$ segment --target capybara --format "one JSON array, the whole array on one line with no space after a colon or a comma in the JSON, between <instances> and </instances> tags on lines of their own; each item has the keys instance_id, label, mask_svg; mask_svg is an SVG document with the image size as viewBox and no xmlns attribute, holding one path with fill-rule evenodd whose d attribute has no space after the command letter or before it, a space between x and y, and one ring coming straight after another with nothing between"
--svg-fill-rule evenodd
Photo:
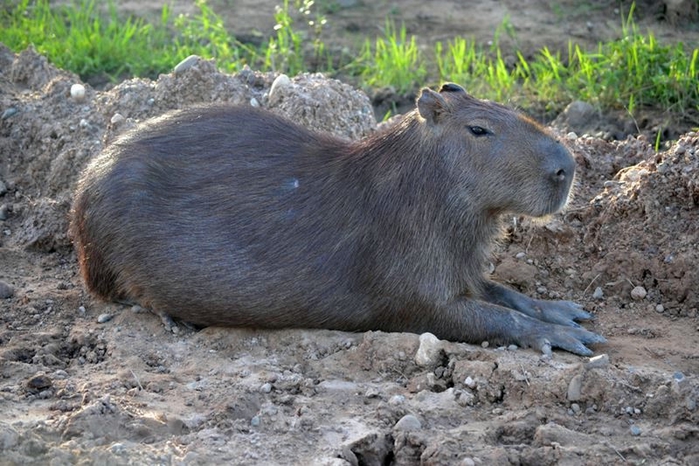
<instances>
[{"instance_id":1,"label":"capybara","mask_svg":"<svg viewBox=\"0 0 699 466\"><path fill-rule=\"evenodd\" d=\"M71 231L84 281L91 292L106 300L138 304L159 314L201 326L308 327L360 331L369 330L427 332L451 341L512 343L549 352L555 346L584 356L592 353L585 345L606 341L601 336L584 329L574 321L592 317L572 301L538 301L486 279L483 271L492 240L499 234L502 214L541 216L554 213L566 204L575 170L574 160L566 149L535 122L502 105L475 98L451 82L436 92L425 87L418 97L415 109L391 126L356 143L313 132L271 112L251 107L213 104L179 110L144 123L115 141L87 166L78 184L71 213Z\"/></svg>"}]
</instances>

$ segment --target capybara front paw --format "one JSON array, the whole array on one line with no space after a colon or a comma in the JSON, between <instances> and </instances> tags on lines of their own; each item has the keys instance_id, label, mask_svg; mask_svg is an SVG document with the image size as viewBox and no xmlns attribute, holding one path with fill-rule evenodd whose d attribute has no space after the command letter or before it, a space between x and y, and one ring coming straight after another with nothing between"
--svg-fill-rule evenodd
<instances>
[{"instance_id":1,"label":"capybara front paw","mask_svg":"<svg viewBox=\"0 0 699 466\"><path fill-rule=\"evenodd\" d=\"M590 356L594 353L585 345L600 343L606 343L606 339L600 335L580 327L575 327L559 325L547 325L546 327L530 335L530 338L526 338L526 345L537 349L543 353L550 355L552 352L552 348L559 348L583 356Z\"/></svg>"},{"instance_id":2,"label":"capybara front paw","mask_svg":"<svg viewBox=\"0 0 699 466\"><path fill-rule=\"evenodd\" d=\"M593 320L595 316L584 310L582 306L572 301L555 301L535 300L534 305L537 310L541 320L555 324L579 328L580 326L576 321Z\"/></svg>"}]
</instances>

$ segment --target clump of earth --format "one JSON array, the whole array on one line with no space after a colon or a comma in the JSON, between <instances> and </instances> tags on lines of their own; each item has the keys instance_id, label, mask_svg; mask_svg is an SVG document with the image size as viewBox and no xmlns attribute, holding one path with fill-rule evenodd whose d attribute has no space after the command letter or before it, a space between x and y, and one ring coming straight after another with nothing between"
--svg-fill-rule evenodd
<instances>
[{"instance_id":1,"label":"clump of earth","mask_svg":"<svg viewBox=\"0 0 699 466\"><path fill-rule=\"evenodd\" d=\"M0 46L0 456L2 464L313 464L322 465L695 464L699 463L699 329L697 288L699 255L699 133L685 133L668 149L659 153L641 136L613 142L574 133L562 123L552 128L576 156L578 168L575 195L566 211L542 221L508 217L506 231L492 257L493 278L535 297L577 300L597 317L587 327L608 337L608 344L595 346L596 357L582 358L557 350L551 358L529 349L441 341L428 334L219 328L167 330L156 316L138 309L94 300L84 290L66 229L72 191L83 167L114 137L141 121L182 106L217 101L269 108L312 128L356 140L372 132L377 126L368 96L346 84L311 73L289 78L247 70L235 75L222 74L211 61L195 58L156 80L131 79L103 92L56 68L30 48L17 55Z\"/></svg>"}]
</instances>

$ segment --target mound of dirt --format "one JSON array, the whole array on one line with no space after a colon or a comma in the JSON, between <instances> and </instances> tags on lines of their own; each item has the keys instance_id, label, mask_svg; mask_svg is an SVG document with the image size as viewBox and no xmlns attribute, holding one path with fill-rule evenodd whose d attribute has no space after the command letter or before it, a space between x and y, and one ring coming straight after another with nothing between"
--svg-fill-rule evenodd
<instances>
[{"instance_id":1,"label":"mound of dirt","mask_svg":"<svg viewBox=\"0 0 699 466\"><path fill-rule=\"evenodd\" d=\"M492 348L437 340L427 335L369 332L359 334L322 330L209 329L168 333L156 316L121 306L94 301L84 293L65 226L72 190L82 168L109 141L135 123L173 109L202 102L223 101L267 107L317 129L352 138L362 137L377 127L368 97L344 84L315 74L286 78L246 70L234 76L218 72L212 62L193 58L155 81L134 79L103 92L87 87L84 97L70 89L83 84L75 75L56 69L31 49L16 56L0 46L0 323L0 454L3 464L281 464L355 465L392 464L460 465L490 464L696 464L699 460L697 269L699 235L698 134L685 134L670 150L657 154L643 138L613 142L561 134L578 160L578 185L569 209L542 222L512 218L492 260L495 276L530 295L578 300L597 316L589 326L609 339L592 361L557 351L552 358L514 347Z\"/></svg>"}]
</instances>

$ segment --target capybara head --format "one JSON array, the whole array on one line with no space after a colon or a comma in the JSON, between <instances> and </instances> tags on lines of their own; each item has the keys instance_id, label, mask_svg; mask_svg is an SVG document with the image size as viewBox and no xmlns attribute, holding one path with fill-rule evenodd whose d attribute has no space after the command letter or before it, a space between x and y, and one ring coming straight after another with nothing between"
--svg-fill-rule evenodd
<instances>
[{"instance_id":1,"label":"capybara head","mask_svg":"<svg viewBox=\"0 0 699 466\"><path fill-rule=\"evenodd\" d=\"M442 86L439 92L423 88L417 102L417 111L424 121L424 130L434 136L435 150L453 169L448 171L455 177L453 181L463 188L464 202L490 213L509 213L539 216L551 214L563 208L568 198L575 170L574 159L562 144L550 135L537 123L513 110L499 104L474 98L458 85L449 83Z\"/></svg>"}]
</instances>

